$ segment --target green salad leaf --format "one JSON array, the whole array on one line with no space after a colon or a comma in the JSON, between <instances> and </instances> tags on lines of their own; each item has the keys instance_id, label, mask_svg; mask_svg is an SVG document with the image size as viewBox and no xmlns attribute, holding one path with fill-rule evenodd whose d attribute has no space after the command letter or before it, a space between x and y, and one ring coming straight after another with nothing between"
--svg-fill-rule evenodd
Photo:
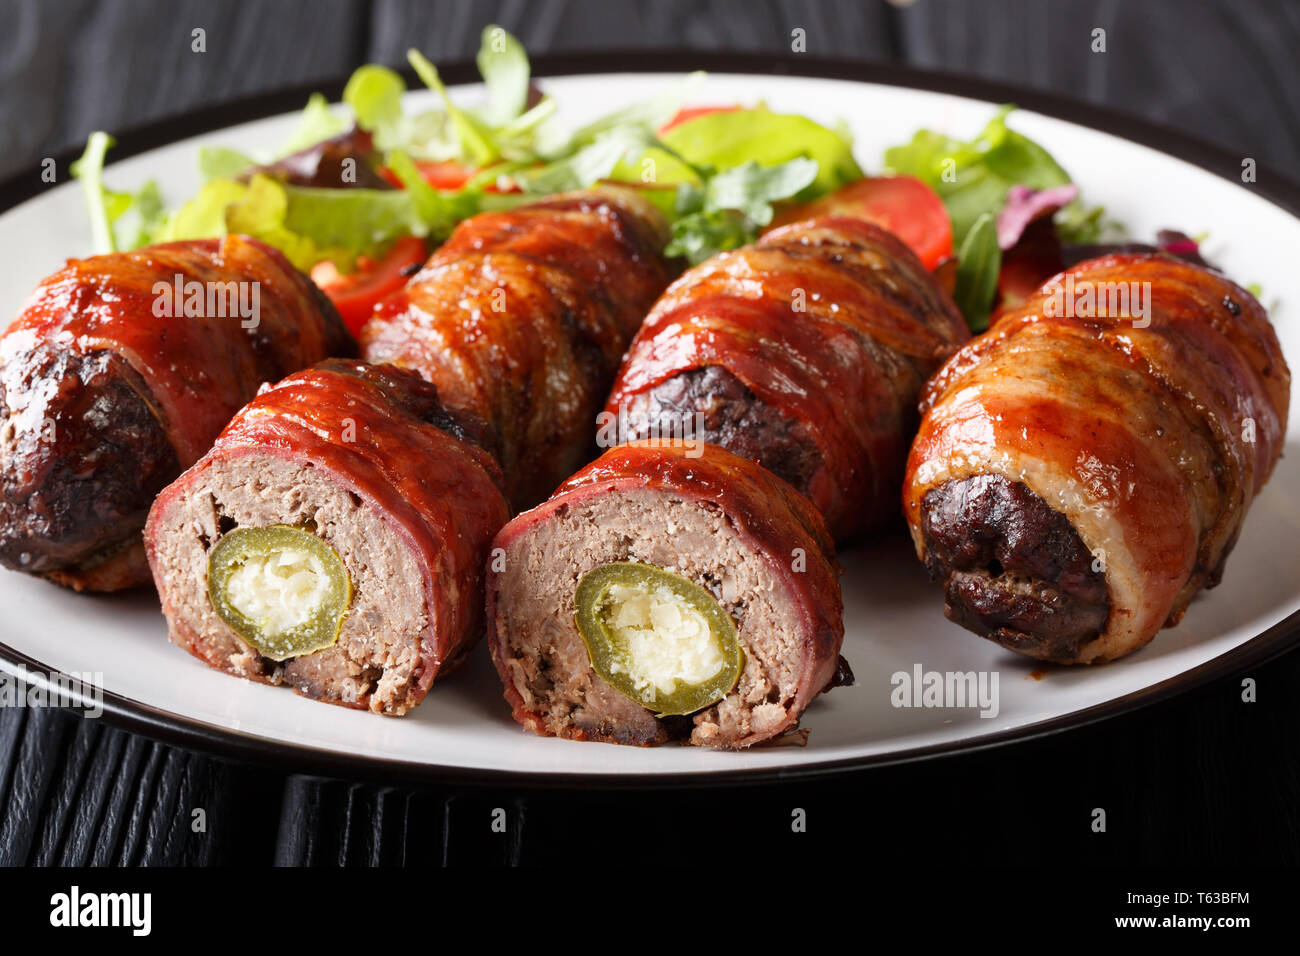
<instances>
[{"instance_id":1,"label":"green salad leaf","mask_svg":"<svg viewBox=\"0 0 1300 956\"><path fill-rule=\"evenodd\" d=\"M219 146L206 146L199 149L199 169L202 179L206 182L214 179L229 178L236 178L258 163L250 157L237 150Z\"/></svg>"},{"instance_id":2,"label":"green salad leaf","mask_svg":"<svg viewBox=\"0 0 1300 956\"><path fill-rule=\"evenodd\" d=\"M278 246L302 269L328 258L346 270L360 254L376 256L385 244L404 234L440 238L464 218L486 209L507 208L540 195L585 188L605 179L634 183L672 222L672 251L695 261L753 240L774 215L774 202L810 199L861 177L847 134L801 116L773 113L764 106L702 114L661 131L704 80L698 72L670 84L653 97L615 110L564 135L551 122L557 103L548 96L529 107L531 72L524 45L495 24L483 30L477 62L487 91L487 104L472 110L453 102L433 63L413 49L407 58L422 82L435 93L440 105L417 114L403 111L404 78L386 66L366 65L353 72L342 98L360 128L370 134L384 166L402 183L402 190L309 188L285 184L273 169L276 159L215 145L200 150L201 189L169 216L153 183L134 195L111 192L102 181L104 154L112 142L103 133L92 139L78 168L91 212L97 249L122 248L155 241L211 237L240 230ZM318 94L310 98L279 158L345 132L349 121ZM433 187L421 162L453 160L467 169L468 181L452 191ZM514 184L520 191L496 191L499 183ZM131 234L126 217L139 220Z\"/></svg>"},{"instance_id":3,"label":"green salad leaf","mask_svg":"<svg viewBox=\"0 0 1300 956\"><path fill-rule=\"evenodd\" d=\"M736 209L760 226L768 225L773 217L772 202L796 196L818 179L821 165L814 159L795 158L775 166L762 166L752 160L709 177L704 189L706 209Z\"/></svg>"},{"instance_id":4,"label":"green salad leaf","mask_svg":"<svg viewBox=\"0 0 1300 956\"><path fill-rule=\"evenodd\" d=\"M281 155L289 155L340 135L347 130L348 124L334 113L325 97L319 93L313 93L299 118L298 124L288 140L281 148Z\"/></svg>"},{"instance_id":5,"label":"green salad leaf","mask_svg":"<svg viewBox=\"0 0 1300 956\"><path fill-rule=\"evenodd\" d=\"M365 65L354 71L345 87L342 100L351 108L360 127L370 133L380 148L389 148L396 145L402 134L403 113L401 99L406 87L401 76L387 67L376 65Z\"/></svg>"},{"instance_id":6,"label":"green salad leaf","mask_svg":"<svg viewBox=\"0 0 1300 956\"><path fill-rule=\"evenodd\" d=\"M526 193L553 193L585 188L612 175L616 166L627 157L637 158L653 140L653 134L635 126L616 128L602 134L592 142L573 153L536 168L522 170L514 175L515 180Z\"/></svg>"},{"instance_id":7,"label":"green salad leaf","mask_svg":"<svg viewBox=\"0 0 1300 956\"><path fill-rule=\"evenodd\" d=\"M107 151L114 145L114 138L102 131L95 131L89 136L84 154L71 165L71 174L81 182L91 220L92 248L98 255L149 243L165 218L165 208L162 195L155 181L147 181L136 193L109 190L103 181L103 169ZM134 232L126 229L134 222Z\"/></svg>"},{"instance_id":8,"label":"green salad leaf","mask_svg":"<svg viewBox=\"0 0 1300 956\"><path fill-rule=\"evenodd\" d=\"M662 135L662 144L675 157L693 167L709 167L725 170L752 162L764 167L780 165L799 158L815 161L817 165L816 177L801 191L800 199L810 199L863 177L863 172L852 156L852 144L844 134L799 115L773 113L764 107L753 109L730 110L704 114L677 124Z\"/></svg>"},{"instance_id":9,"label":"green salad leaf","mask_svg":"<svg viewBox=\"0 0 1300 956\"><path fill-rule=\"evenodd\" d=\"M107 253L116 250L116 242L111 228L112 224L108 208L108 194L102 182L102 171L107 150L116 142L108 133L96 131L91 133L82 156L71 167L72 175L81 181L90 212L93 248L98 253Z\"/></svg>"},{"instance_id":10,"label":"green salad leaf","mask_svg":"<svg viewBox=\"0 0 1300 956\"><path fill-rule=\"evenodd\" d=\"M421 80L442 99L446 113L455 129L463 155L471 163L479 166L488 165L500 157L500 153L486 124L468 111L460 109L453 103L434 65L418 51L413 48L407 51L407 59Z\"/></svg>"},{"instance_id":11,"label":"green salad leaf","mask_svg":"<svg viewBox=\"0 0 1300 956\"><path fill-rule=\"evenodd\" d=\"M1070 183L1070 176L1043 147L1007 126L1006 118L1016 107L1005 104L973 140L961 141L926 128L917 132L910 142L885 150L884 163L892 173L913 176L929 184L945 203L953 224L955 244L960 247L976 222L986 213L996 216L1003 206L1010 188L1018 183L1039 190ZM1076 201L1064 210L1062 222L1076 224L1076 235L1084 236L1099 223L1100 210L1085 213Z\"/></svg>"},{"instance_id":12,"label":"green salad leaf","mask_svg":"<svg viewBox=\"0 0 1300 956\"><path fill-rule=\"evenodd\" d=\"M702 184L683 183L678 188L676 217L672 223L672 238L665 252L671 256L685 256L691 264L696 264L718 252L731 250L754 240L760 228L773 220L773 202L799 195L817 179L820 165L814 160L799 157L777 165L765 167L752 160L720 173L712 174L705 168Z\"/></svg>"},{"instance_id":13,"label":"green salad leaf","mask_svg":"<svg viewBox=\"0 0 1300 956\"><path fill-rule=\"evenodd\" d=\"M503 127L524 113L527 104L530 78L530 64L523 45L502 27L491 25L483 29L480 49L475 61L486 86L489 102L483 113L484 120L492 126Z\"/></svg>"},{"instance_id":14,"label":"green salad leaf","mask_svg":"<svg viewBox=\"0 0 1300 956\"><path fill-rule=\"evenodd\" d=\"M958 252L959 260L953 297L972 331L982 331L988 327L992 307L996 293L1002 258L994 215L986 212L979 217L967 232Z\"/></svg>"}]
</instances>

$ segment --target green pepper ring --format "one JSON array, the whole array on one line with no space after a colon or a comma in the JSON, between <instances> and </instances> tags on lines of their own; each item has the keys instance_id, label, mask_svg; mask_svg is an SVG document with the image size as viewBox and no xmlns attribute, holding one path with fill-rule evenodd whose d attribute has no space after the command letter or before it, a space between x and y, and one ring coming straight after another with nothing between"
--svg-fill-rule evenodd
<instances>
[{"instance_id":1,"label":"green pepper ring","mask_svg":"<svg viewBox=\"0 0 1300 956\"><path fill-rule=\"evenodd\" d=\"M289 525L273 525L261 527L237 527L221 537L210 553L208 564L208 594L212 606L228 625L264 657L278 661L316 652L336 644L341 628L342 620L351 602L352 582L337 551L315 534L303 528ZM265 554L279 550L309 551L323 562L331 578L331 589L326 599L309 619L269 638L262 634L260 626L236 609L227 598L229 577L251 553Z\"/></svg>"},{"instance_id":2,"label":"green pepper ring","mask_svg":"<svg viewBox=\"0 0 1300 956\"><path fill-rule=\"evenodd\" d=\"M709 591L684 577L657 567L635 562L612 562L595 567L581 578L575 592L576 622L587 648L592 665L600 677L625 696L661 717L694 713L723 699L737 683L744 666L744 656L733 620ZM617 654L617 644L598 610L608 589L615 584L638 586L666 586L680 599L706 618L712 638L719 644L725 660L724 665L713 678L698 685L688 685L669 694L637 692L627 673L615 673L610 665Z\"/></svg>"}]
</instances>

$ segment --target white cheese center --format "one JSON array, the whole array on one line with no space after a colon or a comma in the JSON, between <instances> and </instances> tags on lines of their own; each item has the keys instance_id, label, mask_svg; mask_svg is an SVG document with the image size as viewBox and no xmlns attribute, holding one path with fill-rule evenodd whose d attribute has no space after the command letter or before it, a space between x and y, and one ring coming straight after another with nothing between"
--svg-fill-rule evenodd
<instances>
[{"instance_id":1,"label":"white cheese center","mask_svg":"<svg viewBox=\"0 0 1300 956\"><path fill-rule=\"evenodd\" d=\"M652 589L613 583L606 593L607 622L613 635L627 653L624 661L613 661L610 669L628 674L639 692L652 686L661 694L673 693L680 681L695 686L713 677L727 664L705 617L689 603L681 600L670 588L661 585Z\"/></svg>"},{"instance_id":2,"label":"white cheese center","mask_svg":"<svg viewBox=\"0 0 1300 956\"><path fill-rule=\"evenodd\" d=\"M227 580L226 600L243 616L257 625L265 636L274 636L308 621L327 599L330 583L328 573L319 557L306 550L285 549L251 556L231 572Z\"/></svg>"}]
</instances>

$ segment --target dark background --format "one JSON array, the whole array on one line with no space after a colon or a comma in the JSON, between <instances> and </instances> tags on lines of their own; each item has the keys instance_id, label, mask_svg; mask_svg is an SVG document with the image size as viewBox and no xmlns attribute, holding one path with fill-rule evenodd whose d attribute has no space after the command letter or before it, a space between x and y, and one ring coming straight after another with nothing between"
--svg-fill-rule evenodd
<instances>
[{"instance_id":1,"label":"dark background","mask_svg":"<svg viewBox=\"0 0 1300 956\"><path fill-rule=\"evenodd\" d=\"M810 780L673 793L533 792L520 789L412 788L309 778L274 767L236 764L166 746L58 711L0 709L0 864L310 864L549 863L602 858L652 866L707 860L765 862L782 856L936 860L936 868L1017 863L1296 864L1300 859L1300 658L1299 651L1142 711L1044 739L965 756ZM607 49L789 51L791 29L806 29L808 57L828 56L938 68L1070 95L1168 124L1285 171L1300 167L1300 3L1245 0L924 0L899 7L875 0L811 2L528 0L339 0L252 2L185 0L0 0L0 178L34 168L41 158L79 148L90 129L122 131L145 122L269 90L340 79L362 62L402 63L409 45L444 63L474 55L482 26L497 21L519 36L531 52ZM1240 701L1242 676L1258 681L1258 703ZM207 30L207 54L190 52L190 30ZM1088 49L1094 27L1108 31L1105 55ZM792 809L807 811L807 833L791 833ZM206 810L207 833L190 832L193 809ZM1107 833L1091 832L1091 812L1106 809ZM493 809L506 809L507 832L491 832Z\"/></svg>"}]
</instances>

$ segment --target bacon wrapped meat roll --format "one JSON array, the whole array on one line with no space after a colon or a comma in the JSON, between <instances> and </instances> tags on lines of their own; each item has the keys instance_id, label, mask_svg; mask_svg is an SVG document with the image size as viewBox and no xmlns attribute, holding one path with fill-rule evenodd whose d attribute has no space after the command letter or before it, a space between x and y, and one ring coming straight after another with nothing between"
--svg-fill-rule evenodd
<instances>
[{"instance_id":1,"label":"bacon wrapped meat roll","mask_svg":"<svg viewBox=\"0 0 1300 956\"><path fill-rule=\"evenodd\" d=\"M660 298L631 345L606 406L606 421L617 427L619 439L681 436L718 444L758 461L809 497L821 511L837 541L869 528L894 514L907 446L914 432L916 398L925 379L970 335L954 303L910 250L890 234L861 220L828 216L775 229L751 246L717 256L687 272Z\"/></svg>"},{"instance_id":2,"label":"bacon wrapped meat roll","mask_svg":"<svg viewBox=\"0 0 1300 956\"><path fill-rule=\"evenodd\" d=\"M346 360L330 360L287 378L257 397L232 420L208 454L159 495L145 530L148 554L172 641L215 668L249 679L288 686L309 697L386 714L403 715L424 697L434 679L459 662L481 632L484 566L492 536L509 517L498 466L475 441L476 426L443 410L434 387L411 372Z\"/></svg>"},{"instance_id":3,"label":"bacon wrapped meat roll","mask_svg":"<svg viewBox=\"0 0 1300 956\"><path fill-rule=\"evenodd\" d=\"M813 698L846 675L837 665L843 635L841 599L831 540L820 516L806 499L764 469L717 446L648 441L616 447L568 480L548 501L511 521L497 536L488 577L488 631L491 653L516 720L534 734L647 746L674 739L717 748L743 748L792 730Z\"/></svg>"},{"instance_id":4,"label":"bacon wrapped meat roll","mask_svg":"<svg viewBox=\"0 0 1300 956\"><path fill-rule=\"evenodd\" d=\"M908 463L903 502L918 554L946 591L948 617L1020 654L1061 663L1103 662L1128 654L1148 643L1160 628L1177 624L1195 593L1218 583L1251 501L1264 484L1281 452L1289 403L1290 375L1267 315L1252 295L1216 272L1162 255L1113 255L1079 264L1054 278L953 357L926 387L923 420Z\"/></svg>"},{"instance_id":5,"label":"bacon wrapped meat roll","mask_svg":"<svg viewBox=\"0 0 1300 956\"><path fill-rule=\"evenodd\" d=\"M435 384L448 407L469 413L487 423L490 443L506 475L508 496L517 509L537 503L594 453L593 424L622 354L653 301L669 282L661 252L667 240L666 223L656 209L632 190L611 188L557 196L509 211L480 214L462 223L403 290L381 303L360 336L365 359L413 369Z\"/></svg>"},{"instance_id":6,"label":"bacon wrapped meat roll","mask_svg":"<svg viewBox=\"0 0 1300 956\"><path fill-rule=\"evenodd\" d=\"M140 532L156 493L204 453L235 412L255 394L259 386L332 355L351 355L356 348L327 299L275 249L242 236L172 243L69 262L37 287L0 341L0 564L80 589L115 590L149 581Z\"/></svg>"}]
</instances>

